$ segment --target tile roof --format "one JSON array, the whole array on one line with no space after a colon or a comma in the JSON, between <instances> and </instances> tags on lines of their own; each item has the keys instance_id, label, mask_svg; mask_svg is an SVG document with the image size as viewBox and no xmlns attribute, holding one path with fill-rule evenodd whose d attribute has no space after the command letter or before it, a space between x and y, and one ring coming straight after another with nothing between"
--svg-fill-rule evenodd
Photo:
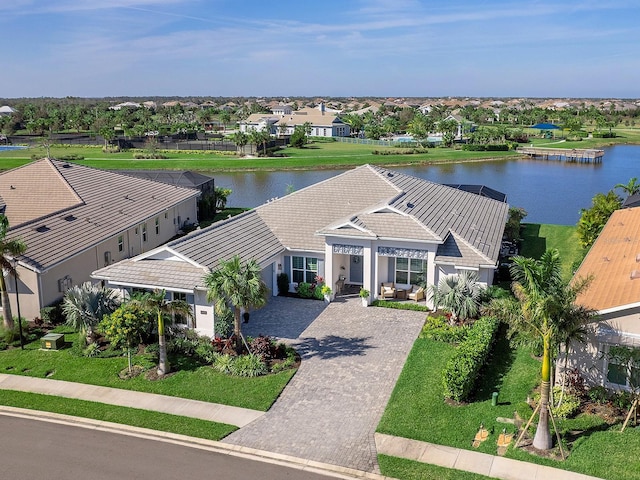
<instances>
[{"instance_id":1,"label":"tile roof","mask_svg":"<svg viewBox=\"0 0 640 480\"><path fill-rule=\"evenodd\" d=\"M613 213L576 272L574 278L587 278L592 275L592 281L588 289L578 297L577 302L584 305L602 312L608 310L640 303L640 207L617 210Z\"/></svg>"},{"instance_id":2,"label":"tile roof","mask_svg":"<svg viewBox=\"0 0 640 480\"><path fill-rule=\"evenodd\" d=\"M7 203L7 214L11 226L9 234L10 238L21 238L29 247L21 260L35 269L41 271L120 233L188 199L200 195L197 190L169 185L52 159L42 159L12 170L0 173L0 193Z\"/></svg>"},{"instance_id":3,"label":"tile roof","mask_svg":"<svg viewBox=\"0 0 640 480\"><path fill-rule=\"evenodd\" d=\"M193 232L158 249L173 252L209 269L216 269L220 260L227 260L237 254L243 259L254 259L263 265L286 250L296 250L323 253L325 249L325 235L367 238L392 238L439 243L436 259L463 266L496 265L509 204L385 169L363 165L265 204L242 214ZM102 276L110 276L116 264L100 270ZM146 274L146 266L141 274Z\"/></svg>"}]
</instances>

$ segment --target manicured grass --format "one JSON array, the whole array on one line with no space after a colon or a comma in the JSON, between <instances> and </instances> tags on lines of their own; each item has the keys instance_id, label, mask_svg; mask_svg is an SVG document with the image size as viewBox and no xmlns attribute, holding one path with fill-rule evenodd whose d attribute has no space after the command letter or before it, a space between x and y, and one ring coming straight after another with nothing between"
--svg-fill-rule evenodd
<instances>
[{"instance_id":1,"label":"manicured grass","mask_svg":"<svg viewBox=\"0 0 640 480\"><path fill-rule=\"evenodd\" d=\"M212 440L220 440L238 428L234 426L144 410L52 396L25 392L0 390L0 405L50 412L128 425Z\"/></svg>"},{"instance_id":2,"label":"manicured grass","mask_svg":"<svg viewBox=\"0 0 640 480\"><path fill-rule=\"evenodd\" d=\"M389 477L407 480L482 480L492 478L481 475L463 471L451 469L409 460L383 455L378 455L378 461L382 474Z\"/></svg>"},{"instance_id":3,"label":"manicured grass","mask_svg":"<svg viewBox=\"0 0 640 480\"><path fill-rule=\"evenodd\" d=\"M469 152L445 148L430 149L427 154L401 155L373 155L374 150L402 151L400 149L334 142L318 142L301 149L287 148L282 151L287 157L259 158L240 158L233 155L209 152L193 151L177 151L171 150L164 152L168 159L133 159L134 151L105 154L99 146L51 146L51 156L57 158L72 155L81 155L85 159L76 163L103 169L158 169L191 170L209 172L253 170L267 170L345 168L364 164L391 165L402 165L468 161L515 156L516 152ZM45 148L40 147L21 150L16 150L0 152L0 170L11 168L30 162L32 154L39 158L46 156Z\"/></svg>"},{"instance_id":4,"label":"manicured grass","mask_svg":"<svg viewBox=\"0 0 640 480\"><path fill-rule=\"evenodd\" d=\"M25 350L15 349L0 352L0 373L23 375L69 381L166 395L236 406L263 411L267 410L277 398L295 372L290 370L266 376L251 378L234 377L219 373L207 366L198 366L186 359L170 359L173 366L174 373L161 380L147 380L143 375L122 381L117 374L128 366L126 357L106 358L88 358L72 356L70 349L55 351L42 351L38 342L28 344ZM135 357L133 362L151 367L147 358ZM71 342L76 335L69 333L64 337L67 342Z\"/></svg>"},{"instance_id":5,"label":"manicured grass","mask_svg":"<svg viewBox=\"0 0 640 480\"><path fill-rule=\"evenodd\" d=\"M504 427L509 432L514 432L515 426L497 421L498 417L512 418L515 410L526 422L532 411L525 401L538 380L540 364L526 349L513 350L502 334L496 344L491 361L484 371L474 399L468 404L456 406L445 403L442 394L441 372L454 348L450 345L427 339L418 339L409 356L378 428L379 432L460 448L471 449L471 443L480 425L484 425L490 432L489 439L480 445L478 451L495 455L497 451L496 440ZM640 428L627 429L624 434L619 434L620 424L610 428L601 418L591 415L582 415L574 419L559 421L558 426L563 437L569 432L582 432L572 444L569 457L563 462L534 456L521 449L509 448L507 457L610 479L634 480L640 468ZM499 392L497 407L491 407L491 394L494 390Z\"/></svg>"},{"instance_id":6,"label":"manicured grass","mask_svg":"<svg viewBox=\"0 0 640 480\"><path fill-rule=\"evenodd\" d=\"M522 239L523 237L522 248L520 254L526 257L539 258L548 249L556 248L559 250L563 264L563 273L566 279L570 279L572 275L572 267L574 263L582 258L584 250L580 247L575 226L570 226L543 224L523 224Z\"/></svg>"}]
</instances>

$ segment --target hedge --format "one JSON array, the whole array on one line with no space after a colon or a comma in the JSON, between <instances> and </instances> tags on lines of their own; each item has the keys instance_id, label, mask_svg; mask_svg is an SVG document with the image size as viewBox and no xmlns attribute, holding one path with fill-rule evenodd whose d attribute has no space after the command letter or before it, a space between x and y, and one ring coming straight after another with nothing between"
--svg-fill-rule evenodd
<instances>
[{"instance_id":1,"label":"hedge","mask_svg":"<svg viewBox=\"0 0 640 480\"><path fill-rule=\"evenodd\" d=\"M462 150L467 151L509 151L509 145L507 144L462 144Z\"/></svg>"},{"instance_id":2,"label":"hedge","mask_svg":"<svg viewBox=\"0 0 640 480\"><path fill-rule=\"evenodd\" d=\"M493 344L499 324L497 319L489 317L483 317L475 322L468 333L466 340L461 343L447 363L443 372L443 385L445 398L460 402L468 399L480 371L484 365Z\"/></svg>"},{"instance_id":3,"label":"hedge","mask_svg":"<svg viewBox=\"0 0 640 480\"><path fill-rule=\"evenodd\" d=\"M418 311L428 312L432 310L427 306L416 303L406 303L394 302L383 300L375 300L370 304L373 306L385 308Z\"/></svg>"}]
</instances>

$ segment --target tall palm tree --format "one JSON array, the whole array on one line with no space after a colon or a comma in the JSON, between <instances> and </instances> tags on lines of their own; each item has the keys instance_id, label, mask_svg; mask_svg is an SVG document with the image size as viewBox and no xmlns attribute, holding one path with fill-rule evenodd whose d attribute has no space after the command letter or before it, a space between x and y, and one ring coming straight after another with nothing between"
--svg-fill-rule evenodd
<instances>
[{"instance_id":1,"label":"tall palm tree","mask_svg":"<svg viewBox=\"0 0 640 480\"><path fill-rule=\"evenodd\" d=\"M234 319L234 334L236 338L236 349L239 353L242 349L241 316L241 309L247 310L260 308L266 304L267 298L267 287L261 277L261 270L259 264L253 259L243 263L238 255L229 260L220 262L218 269L207 274L203 280L208 289L207 296L208 301L215 302L215 308L216 314L221 314L229 305L233 309Z\"/></svg>"},{"instance_id":2,"label":"tall palm tree","mask_svg":"<svg viewBox=\"0 0 640 480\"><path fill-rule=\"evenodd\" d=\"M3 318L3 325L6 330L13 330L14 324L7 287L7 274L17 276L17 268L12 264L12 260L23 254L26 250L26 245L21 239L6 239L9 228L9 222L5 215L0 214L0 289L2 296Z\"/></svg>"},{"instance_id":3,"label":"tall palm tree","mask_svg":"<svg viewBox=\"0 0 640 480\"><path fill-rule=\"evenodd\" d=\"M152 292L147 292L138 296L132 297L130 301L143 310L155 315L157 320L159 347L159 362L157 371L158 375L166 375L170 370L170 366L167 356L165 332L165 316L176 314L192 317L193 313L191 306L187 303L181 300L167 300L165 290L156 289Z\"/></svg>"},{"instance_id":4,"label":"tall palm tree","mask_svg":"<svg viewBox=\"0 0 640 480\"><path fill-rule=\"evenodd\" d=\"M519 256L513 257L511 275L514 281L512 287L516 299L502 299L494 301L488 309L508 323L510 336L516 335L540 342L542 349L541 382L541 396L539 410L539 419L533 443L534 447L541 450L551 449L552 439L549 427L549 406L553 348L572 339L579 339L583 326L592 319L594 313L575 304L575 300L578 294L588 287L589 282L578 280L570 284L562 278L561 259L557 249L545 251L539 260Z\"/></svg>"},{"instance_id":5,"label":"tall palm tree","mask_svg":"<svg viewBox=\"0 0 640 480\"><path fill-rule=\"evenodd\" d=\"M115 290L103 287L99 285L94 285L90 282L86 282L79 286L75 285L64 294L62 309L66 317L66 324L73 327L77 331L83 332L86 336L88 342L94 342L94 328L105 316L114 312L120 304Z\"/></svg>"}]
</instances>

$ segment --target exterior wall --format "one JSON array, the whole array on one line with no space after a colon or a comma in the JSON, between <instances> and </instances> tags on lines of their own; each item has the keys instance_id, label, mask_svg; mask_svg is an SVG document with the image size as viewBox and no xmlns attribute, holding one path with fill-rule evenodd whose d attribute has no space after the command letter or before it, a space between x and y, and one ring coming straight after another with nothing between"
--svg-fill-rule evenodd
<instances>
[{"instance_id":1,"label":"exterior wall","mask_svg":"<svg viewBox=\"0 0 640 480\"><path fill-rule=\"evenodd\" d=\"M40 316L40 311L38 295L38 277L36 273L31 270L18 266L18 292L20 307L20 316L26 319L32 319ZM11 275L7 275L5 279L10 301L12 316L17 317L18 313L15 284L15 278Z\"/></svg>"},{"instance_id":2,"label":"exterior wall","mask_svg":"<svg viewBox=\"0 0 640 480\"><path fill-rule=\"evenodd\" d=\"M194 293L194 315L195 331L200 335L206 335L212 338L215 336L214 309L213 305L208 303L206 297L206 291L202 290L196 290Z\"/></svg>"},{"instance_id":3,"label":"exterior wall","mask_svg":"<svg viewBox=\"0 0 640 480\"><path fill-rule=\"evenodd\" d=\"M322 277L325 279L325 283L329 283L326 277L327 268L324 254L319 252L301 251L289 251L283 258L284 262L282 263L283 267L283 273L287 274L289 278L290 292L294 292L297 285L293 280L293 269L291 257L297 256L318 258L318 270L317 275ZM277 284L275 288L277 294Z\"/></svg>"},{"instance_id":4,"label":"exterior wall","mask_svg":"<svg viewBox=\"0 0 640 480\"><path fill-rule=\"evenodd\" d=\"M588 386L604 386L608 388L618 388L609 384L606 379L607 364L603 354L603 345L598 339L595 332L595 327L589 332L586 343L580 343L574 342L571 344L567 367L569 371L575 368L579 370L582 377ZM556 384L560 383L565 369L563 352L556 366Z\"/></svg>"},{"instance_id":5,"label":"exterior wall","mask_svg":"<svg viewBox=\"0 0 640 480\"><path fill-rule=\"evenodd\" d=\"M129 229L103 241L97 245L66 260L39 274L27 269L19 268L19 275L24 284L20 289L20 303L22 316L30 320L40 315L40 309L62 299L64 292L60 291L58 281L66 277L72 279L67 286L77 285L90 280L91 272L107 265L139 254L157 247L167 242L176 235L185 222L192 222L197 220L197 198L194 197L176 206L168 209ZM147 241L143 241L143 226L146 222ZM122 251L119 250L119 237L123 238ZM15 299L12 299L12 312L15 312ZM156 235L155 219L158 218L158 232Z\"/></svg>"}]
</instances>

